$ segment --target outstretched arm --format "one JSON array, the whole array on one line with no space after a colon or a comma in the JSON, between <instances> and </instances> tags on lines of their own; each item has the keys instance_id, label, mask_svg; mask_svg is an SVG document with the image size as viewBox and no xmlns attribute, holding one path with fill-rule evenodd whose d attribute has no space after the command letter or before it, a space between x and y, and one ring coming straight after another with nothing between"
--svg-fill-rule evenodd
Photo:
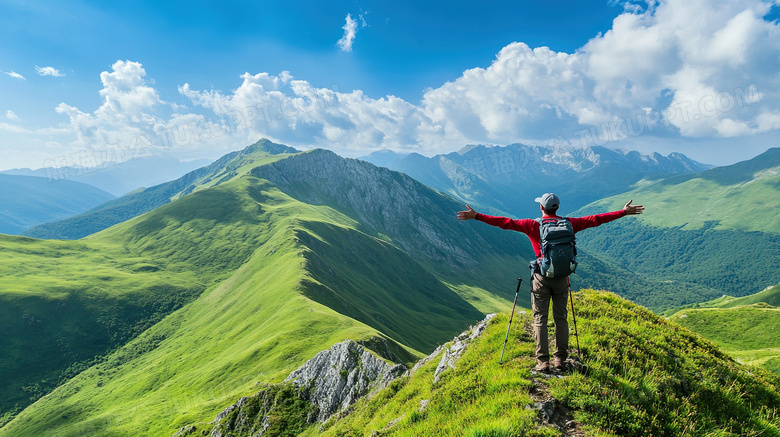
<instances>
[{"instance_id":1,"label":"outstretched arm","mask_svg":"<svg viewBox=\"0 0 780 437\"><path fill-rule=\"evenodd\" d=\"M459 211L457 214L457 218L460 220L466 220L475 219L478 213L474 210L468 205L465 206L469 209L465 211Z\"/></svg>"},{"instance_id":2,"label":"outstretched arm","mask_svg":"<svg viewBox=\"0 0 780 437\"><path fill-rule=\"evenodd\" d=\"M632 199L627 202L623 209L626 213L628 215L633 215L642 214L645 208L641 205L631 205L633 199Z\"/></svg>"}]
</instances>

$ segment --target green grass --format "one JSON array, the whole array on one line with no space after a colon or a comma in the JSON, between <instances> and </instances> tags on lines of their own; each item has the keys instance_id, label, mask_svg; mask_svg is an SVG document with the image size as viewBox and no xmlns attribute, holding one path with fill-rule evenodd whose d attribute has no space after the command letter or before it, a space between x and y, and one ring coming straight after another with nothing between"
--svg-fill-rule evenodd
<instances>
[{"instance_id":1,"label":"green grass","mask_svg":"<svg viewBox=\"0 0 780 437\"><path fill-rule=\"evenodd\" d=\"M44 241L0 235L0 254L3 258L0 269L0 326L4 334L0 340L0 385L4 388L0 397L0 425L14 412L18 411L90 365L94 359L120 346L156 323L171 312L197 297L207 287L200 278L188 271L170 272L164 260L128 254L120 247L109 243Z\"/></svg>"},{"instance_id":2,"label":"green grass","mask_svg":"<svg viewBox=\"0 0 780 437\"><path fill-rule=\"evenodd\" d=\"M312 426L304 435L353 436L386 435L400 436L493 435L560 435L554 429L541 425L535 410L525 408L534 402L531 397L534 387L547 386L548 393L571 409L579 427L590 435L651 435L662 436L695 435L777 435L780 431L780 414L775 407L780 404L780 378L758 368L739 365L712 344L678 325L669 322L611 293L588 290L576 294L577 320L587 373L573 373L563 378L542 378L531 374L533 343L523 326L530 323L528 314L516 314L502 366L497 363L507 323L506 314L493 319L482 337L471 345L453 370L445 372L439 384L433 384L433 372L439 360L434 359L411 376L398 379L372 399L359 401L351 414L320 426ZM428 400L427 408L420 410L422 400Z\"/></svg>"},{"instance_id":3,"label":"green grass","mask_svg":"<svg viewBox=\"0 0 780 437\"><path fill-rule=\"evenodd\" d=\"M763 367L780 375L780 314L780 308L772 304L777 304L780 293L780 286L776 286L753 295L737 298L726 296L707 302L680 309L671 315L670 319L688 328L718 345L722 349L740 362Z\"/></svg>"},{"instance_id":4,"label":"green grass","mask_svg":"<svg viewBox=\"0 0 780 437\"><path fill-rule=\"evenodd\" d=\"M603 210L620 209L628 199L634 199L636 204L644 204L647 209L638 219L650 226L661 228L681 228L685 230L699 229L713 222L717 223L716 229L780 233L780 216L771 212L780 209L780 198L777 194L780 183L780 149L774 148L751 160L728 166L716 168L693 175L674 176L657 182L642 185L634 190L595 202L581 210Z\"/></svg>"},{"instance_id":5,"label":"green grass","mask_svg":"<svg viewBox=\"0 0 780 437\"><path fill-rule=\"evenodd\" d=\"M517 435L540 436L558 436L552 427L539 427L535 410L525 409L526 405L533 403L530 394L533 344L521 328L523 321L521 317L513 323L513 335L519 335L522 341L514 341L508 347L504 366L498 364L500 347L503 342L508 315L493 318L488 328L466 351L454 369L443 373L439 383L433 384L434 374L439 358L430 361L411 376L398 379L372 399L359 401L354 408L354 412L339 420L333 419L320 428L315 425L303 435L350 436L367 436L376 431L377 435L412 436L512 436ZM427 401L427 406L421 410L422 401Z\"/></svg>"},{"instance_id":6,"label":"green grass","mask_svg":"<svg viewBox=\"0 0 780 437\"><path fill-rule=\"evenodd\" d=\"M0 430L0 436L53 435L169 435L186 424L209 420L241 396L252 392L256 383L277 383L316 353L343 339L385 338L401 359L409 360L443 342L483 315L409 256L388 243L355 230L357 222L326 205L310 205L291 198L266 181L247 175L211 188L200 190L141 216L76 242L64 242L17 239L31 245L26 252L18 249L18 265L44 263L56 249L61 256L65 279L91 284L104 268L127 269L130 281L141 277L168 278L174 286L198 285L206 291L110 355L105 356L25 410ZM7 280L20 287L19 293L30 293L29 288L20 286L33 272ZM103 308L109 314L121 313L127 306ZM39 281L56 281L44 274ZM66 329L64 335L78 335Z\"/></svg>"}]
</instances>

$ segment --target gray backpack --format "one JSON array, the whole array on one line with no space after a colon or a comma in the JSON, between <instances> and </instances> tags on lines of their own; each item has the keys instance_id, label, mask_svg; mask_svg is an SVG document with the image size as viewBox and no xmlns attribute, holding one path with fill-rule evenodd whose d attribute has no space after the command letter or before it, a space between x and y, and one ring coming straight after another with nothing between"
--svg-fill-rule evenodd
<instances>
[{"instance_id":1,"label":"gray backpack","mask_svg":"<svg viewBox=\"0 0 780 437\"><path fill-rule=\"evenodd\" d=\"M540 218L536 220L540 225L541 250L542 256L538 262L539 268L542 275L551 278L555 278L566 277L575 272L577 264L576 258L577 252L573 227L570 221L566 218Z\"/></svg>"}]
</instances>

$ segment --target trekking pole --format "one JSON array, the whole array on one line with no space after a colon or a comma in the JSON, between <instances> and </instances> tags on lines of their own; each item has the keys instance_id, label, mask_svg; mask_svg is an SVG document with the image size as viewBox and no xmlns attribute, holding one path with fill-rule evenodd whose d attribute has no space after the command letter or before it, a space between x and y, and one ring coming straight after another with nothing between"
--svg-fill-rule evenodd
<instances>
[{"instance_id":1,"label":"trekking pole","mask_svg":"<svg viewBox=\"0 0 780 437\"><path fill-rule=\"evenodd\" d=\"M577 343L577 349L581 356L582 352L580 348L577 328L576 321L576 317L574 309L573 299L573 295L570 286L570 282L567 277L567 280L569 287L570 300L573 319L575 331L575 336Z\"/></svg>"},{"instance_id":2,"label":"trekking pole","mask_svg":"<svg viewBox=\"0 0 780 437\"><path fill-rule=\"evenodd\" d=\"M513 306L508 325L504 343L503 344L501 355L499 362L501 366L503 363L503 356L505 349L506 344L508 340L508 336L512 321L519 292L521 283L523 278L518 278L518 283L514 300Z\"/></svg>"}]
</instances>

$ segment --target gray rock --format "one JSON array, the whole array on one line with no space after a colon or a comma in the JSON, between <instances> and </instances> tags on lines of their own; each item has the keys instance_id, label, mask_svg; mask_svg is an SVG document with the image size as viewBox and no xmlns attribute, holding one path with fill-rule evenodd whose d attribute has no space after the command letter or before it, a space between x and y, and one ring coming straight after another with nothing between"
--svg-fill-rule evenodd
<instances>
[{"instance_id":1,"label":"gray rock","mask_svg":"<svg viewBox=\"0 0 780 437\"><path fill-rule=\"evenodd\" d=\"M484 319L475 326L467 330L455 337L449 346L441 346L428 357L426 362L430 361L437 355L441 353L442 357L434 373L434 384L439 382L442 373L448 369L455 369L455 364L460 358L470 342L480 336L491 319L496 316L495 312L487 315ZM413 369L413 371L418 368L419 362Z\"/></svg>"},{"instance_id":2,"label":"gray rock","mask_svg":"<svg viewBox=\"0 0 780 437\"><path fill-rule=\"evenodd\" d=\"M351 340L345 340L318 354L302 366L291 373L285 381L291 382L308 394L308 399L319 411L317 421L324 422L333 414L344 410L361 397L376 389L383 387L405 371L406 367L400 364L392 365L372 354L362 346Z\"/></svg>"}]
</instances>

